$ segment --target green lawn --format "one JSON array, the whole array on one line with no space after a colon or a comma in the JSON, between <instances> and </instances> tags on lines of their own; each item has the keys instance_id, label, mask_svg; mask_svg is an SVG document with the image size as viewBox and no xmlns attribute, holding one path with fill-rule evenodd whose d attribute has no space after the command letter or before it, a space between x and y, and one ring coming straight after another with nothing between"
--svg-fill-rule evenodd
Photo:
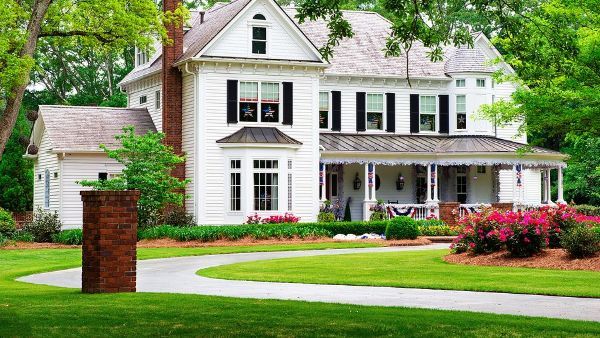
<instances>
[{"instance_id":1,"label":"green lawn","mask_svg":"<svg viewBox=\"0 0 600 338\"><path fill-rule=\"evenodd\" d=\"M139 293L135 294L107 294L85 295L76 290L14 282L15 278L32 273L73 267L80 264L81 251L76 249L36 250L0 251L0 337L13 336L75 336L79 337L98 336L283 336L423 336L431 337L470 336L492 337L543 336L591 337L600 335L600 323L467 313L463 312L357 306L283 301L241 299L188 295ZM347 246L352 244L329 244L319 245L165 249L139 249L139 257L143 259L176 256L237 252L304 249Z\"/></svg>"},{"instance_id":2,"label":"green lawn","mask_svg":"<svg viewBox=\"0 0 600 338\"><path fill-rule=\"evenodd\" d=\"M198 272L202 276L227 279L307 283L407 287L438 289L484 291L591 297L600 297L600 290L597 286L600 279L600 272L500 267L466 266L446 263L442 258L449 250L430 250L426 251L352 254L317 257L308 257L249 262L205 269Z\"/></svg>"}]
</instances>

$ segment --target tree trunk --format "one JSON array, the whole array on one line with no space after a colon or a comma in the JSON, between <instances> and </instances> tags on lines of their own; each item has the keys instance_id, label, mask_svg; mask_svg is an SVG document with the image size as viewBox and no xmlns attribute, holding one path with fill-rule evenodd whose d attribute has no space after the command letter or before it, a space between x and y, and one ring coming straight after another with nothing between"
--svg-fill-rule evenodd
<instances>
[{"instance_id":1,"label":"tree trunk","mask_svg":"<svg viewBox=\"0 0 600 338\"><path fill-rule=\"evenodd\" d=\"M30 68L22 73L22 77L21 85L16 86L8 93L8 97L4 111L0 117L0 159L1 159L7 142L14 128L22 101L24 93L30 81ZM41 28L42 23L52 0L35 0L32 9L32 15L27 27L27 40L19 54L21 58L28 57L33 58Z\"/></svg>"}]
</instances>

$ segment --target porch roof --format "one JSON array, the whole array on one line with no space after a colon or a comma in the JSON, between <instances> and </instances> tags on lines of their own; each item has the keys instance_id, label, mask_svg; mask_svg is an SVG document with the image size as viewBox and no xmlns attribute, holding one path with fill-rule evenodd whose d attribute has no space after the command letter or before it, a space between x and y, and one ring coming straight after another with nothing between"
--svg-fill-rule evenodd
<instances>
[{"instance_id":1,"label":"porch roof","mask_svg":"<svg viewBox=\"0 0 600 338\"><path fill-rule=\"evenodd\" d=\"M216 141L218 143L249 144L279 144L302 145L302 143L282 132L278 129L274 127L244 127L234 133L226 137Z\"/></svg>"},{"instance_id":2,"label":"porch roof","mask_svg":"<svg viewBox=\"0 0 600 338\"><path fill-rule=\"evenodd\" d=\"M551 166L564 166L565 155L553 150L531 146L521 143L489 136L477 136L473 135L457 136L429 135L400 135L320 133L321 156L324 162L331 163L357 163L368 162L396 164L421 164L436 163L442 165L468 165L521 164L540 167Z\"/></svg>"}]
</instances>

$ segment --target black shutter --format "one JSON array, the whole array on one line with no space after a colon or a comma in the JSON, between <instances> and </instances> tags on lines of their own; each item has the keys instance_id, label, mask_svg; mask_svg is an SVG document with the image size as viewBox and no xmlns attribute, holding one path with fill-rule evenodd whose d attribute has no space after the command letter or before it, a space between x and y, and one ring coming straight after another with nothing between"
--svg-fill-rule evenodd
<instances>
[{"instance_id":1,"label":"black shutter","mask_svg":"<svg viewBox=\"0 0 600 338\"><path fill-rule=\"evenodd\" d=\"M227 80L227 123L238 123L238 80Z\"/></svg>"},{"instance_id":2,"label":"black shutter","mask_svg":"<svg viewBox=\"0 0 600 338\"><path fill-rule=\"evenodd\" d=\"M442 133L449 133L449 96L447 95L439 95L439 109L440 123L439 132Z\"/></svg>"},{"instance_id":3,"label":"black shutter","mask_svg":"<svg viewBox=\"0 0 600 338\"><path fill-rule=\"evenodd\" d=\"M418 133L419 131L419 95L417 94L410 94L410 132L413 133Z\"/></svg>"},{"instance_id":4,"label":"black shutter","mask_svg":"<svg viewBox=\"0 0 600 338\"><path fill-rule=\"evenodd\" d=\"M395 132L395 94L393 93L386 93L386 109L387 107L386 116L386 120L387 125L386 130L388 132Z\"/></svg>"},{"instance_id":5,"label":"black shutter","mask_svg":"<svg viewBox=\"0 0 600 338\"><path fill-rule=\"evenodd\" d=\"M341 92L339 91L333 91L331 92L332 102L332 125L331 130L334 131L341 131Z\"/></svg>"},{"instance_id":6,"label":"black shutter","mask_svg":"<svg viewBox=\"0 0 600 338\"><path fill-rule=\"evenodd\" d=\"M283 82L283 124L289 125L293 125L293 82Z\"/></svg>"},{"instance_id":7,"label":"black shutter","mask_svg":"<svg viewBox=\"0 0 600 338\"><path fill-rule=\"evenodd\" d=\"M356 131L365 131L366 129L366 93L364 92L357 92L356 95Z\"/></svg>"}]
</instances>

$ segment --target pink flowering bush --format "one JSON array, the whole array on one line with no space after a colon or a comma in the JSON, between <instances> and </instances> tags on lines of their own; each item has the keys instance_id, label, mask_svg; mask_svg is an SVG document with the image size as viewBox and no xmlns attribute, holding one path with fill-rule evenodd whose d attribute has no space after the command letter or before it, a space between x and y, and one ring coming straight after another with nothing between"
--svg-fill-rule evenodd
<instances>
[{"instance_id":1,"label":"pink flowering bush","mask_svg":"<svg viewBox=\"0 0 600 338\"><path fill-rule=\"evenodd\" d=\"M497 225L489 210L479 213L471 213L460 219L459 223L460 231L457 237L450 247L457 253L466 252L471 252L476 254L496 252L500 250L502 245Z\"/></svg>"},{"instance_id":2,"label":"pink flowering bush","mask_svg":"<svg viewBox=\"0 0 600 338\"><path fill-rule=\"evenodd\" d=\"M546 206L541 208L540 212L545 213L547 216L549 224L549 248L561 248L561 235L569 230L574 228L581 224L585 224L600 223L600 216L589 216L578 212L574 207L567 205L560 205L557 207L552 207Z\"/></svg>"},{"instance_id":3,"label":"pink flowering bush","mask_svg":"<svg viewBox=\"0 0 600 338\"><path fill-rule=\"evenodd\" d=\"M299 223L300 218L295 216L291 213L286 213L282 216L283 215L272 215L268 217L262 218L256 213L247 217L246 224L270 224L293 223Z\"/></svg>"}]
</instances>

